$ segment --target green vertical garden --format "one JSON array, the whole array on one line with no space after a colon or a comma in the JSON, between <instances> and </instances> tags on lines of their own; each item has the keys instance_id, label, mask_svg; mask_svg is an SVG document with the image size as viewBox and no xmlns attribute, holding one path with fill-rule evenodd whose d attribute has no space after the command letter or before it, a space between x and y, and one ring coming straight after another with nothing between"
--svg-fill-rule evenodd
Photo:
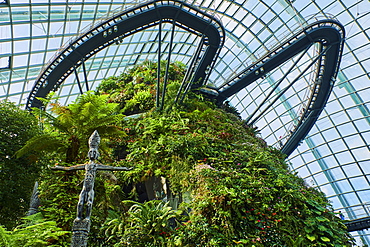
<instances>
[{"instance_id":1,"label":"green vertical garden","mask_svg":"<svg viewBox=\"0 0 370 247\"><path fill-rule=\"evenodd\" d=\"M97 179L90 240L90 246L295 246L351 246L351 239L344 224L334 213L324 194L306 185L303 180L290 171L283 155L276 149L268 146L259 136L257 129L246 125L233 108L226 104L218 106L204 95L195 91L189 92L181 104L174 103L186 67L180 63L172 63L169 72L169 81L162 111L155 107L156 87L156 63L147 61L122 74L103 81L96 91L83 95L68 106L62 106L50 99L51 112L38 114L44 127L43 133L30 140L18 155L25 155L32 150L52 166L56 164L71 165L86 162L87 140L93 129L97 129L103 138L102 163L118 166L133 167L132 171L109 173L100 172ZM46 221L54 221L62 230L70 230L71 222L75 216L78 194L84 173L76 172L68 174L46 170L40 176L42 205L40 211ZM49 237L49 245L68 246L68 234L61 237ZM41 136L54 143L54 150L32 144Z\"/></svg>"}]
</instances>

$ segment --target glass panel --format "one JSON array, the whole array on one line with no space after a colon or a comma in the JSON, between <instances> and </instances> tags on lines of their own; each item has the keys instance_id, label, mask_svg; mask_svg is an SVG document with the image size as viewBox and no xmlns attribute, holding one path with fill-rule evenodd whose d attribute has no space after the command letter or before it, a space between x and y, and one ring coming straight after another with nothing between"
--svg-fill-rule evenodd
<instances>
[{"instance_id":1,"label":"glass panel","mask_svg":"<svg viewBox=\"0 0 370 247\"><path fill-rule=\"evenodd\" d=\"M321 191L324 192L327 197L330 196L332 196L336 194L334 190L333 189L331 184L326 184L328 185L320 186Z\"/></svg>"},{"instance_id":2,"label":"glass panel","mask_svg":"<svg viewBox=\"0 0 370 247\"><path fill-rule=\"evenodd\" d=\"M342 168L334 168L336 169L331 169L330 171L332 175L335 180L339 180L345 178L345 174L343 172Z\"/></svg>"},{"instance_id":3,"label":"glass panel","mask_svg":"<svg viewBox=\"0 0 370 247\"><path fill-rule=\"evenodd\" d=\"M339 124L338 129L342 136L345 136L350 135L357 132L352 123L348 123L346 124L340 125Z\"/></svg>"},{"instance_id":4,"label":"glass panel","mask_svg":"<svg viewBox=\"0 0 370 247\"><path fill-rule=\"evenodd\" d=\"M361 137L358 135L354 135L356 136L352 136L345 138L344 139L345 143L346 142L350 149L352 149L358 147L365 146L365 144Z\"/></svg>"},{"instance_id":5,"label":"glass panel","mask_svg":"<svg viewBox=\"0 0 370 247\"><path fill-rule=\"evenodd\" d=\"M347 176L348 177L350 177L362 175L362 173L357 164L352 164L343 166L342 167Z\"/></svg>"},{"instance_id":6,"label":"glass panel","mask_svg":"<svg viewBox=\"0 0 370 247\"><path fill-rule=\"evenodd\" d=\"M340 189L342 193L351 191L353 190L349 182L347 181L349 180L340 180L342 181L337 181L336 184Z\"/></svg>"},{"instance_id":7,"label":"glass panel","mask_svg":"<svg viewBox=\"0 0 370 247\"><path fill-rule=\"evenodd\" d=\"M349 151L344 152L338 153L337 152L336 156L340 164L347 164L353 162L354 162L354 161L353 157Z\"/></svg>"},{"instance_id":8,"label":"glass panel","mask_svg":"<svg viewBox=\"0 0 370 247\"><path fill-rule=\"evenodd\" d=\"M360 190L369 188L369 184L367 180L363 177L356 177L358 178L354 178L350 179L350 181L355 190Z\"/></svg>"},{"instance_id":9,"label":"glass panel","mask_svg":"<svg viewBox=\"0 0 370 247\"><path fill-rule=\"evenodd\" d=\"M348 193L343 195L347 202L351 204L352 205L356 205L360 204L360 202L358 198L355 193Z\"/></svg>"},{"instance_id":10,"label":"glass panel","mask_svg":"<svg viewBox=\"0 0 370 247\"><path fill-rule=\"evenodd\" d=\"M366 160L366 159L369 160L370 158L370 153L368 148L360 148L352 150L352 152L354 155L357 161Z\"/></svg>"}]
</instances>

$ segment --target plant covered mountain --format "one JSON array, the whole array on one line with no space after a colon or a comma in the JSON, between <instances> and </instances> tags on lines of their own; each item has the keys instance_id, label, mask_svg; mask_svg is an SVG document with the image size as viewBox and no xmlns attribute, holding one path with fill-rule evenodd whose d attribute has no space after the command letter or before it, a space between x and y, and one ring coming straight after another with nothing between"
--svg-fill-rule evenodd
<instances>
[{"instance_id":1,"label":"plant covered mountain","mask_svg":"<svg viewBox=\"0 0 370 247\"><path fill-rule=\"evenodd\" d=\"M129 172L98 172L89 246L284 246L351 246L352 241L342 221L334 213L324 194L306 185L303 180L290 171L283 155L260 138L255 128L246 125L235 112L234 108L227 104L218 107L210 98L194 90L179 96L184 100L176 101L186 66L178 62L170 64L167 77L165 73L166 61L162 65L159 95L157 88L157 63L146 61L121 74L104 80L95 91L82 96L66 107L53 103L51 115L43 114L44 133L54 138L58 147L49 158L50 166L58 162L68 166L85 160L88 132L93 126L104 130L103 118L109 119L105 124L111 128L103 140L102 163L118 166L133 167ZM42 212L46 219L54 221L64 230L71 229L71 223L75 215L78 194L83 172L67 173L44 171L41 184ZM68 152L73 146L73 136L78 138L78 149L70 156ZM164 78L168 78L168 84L163 91ZM67 246L69 241L64 239L59 245ZM73 131L66 131L66 125L73 126ZM84 125L85 120L92 125ZM70 163L68 157L74 157Z\"/></svg>"},{"instance_id":2,"label":"plant covered mountain","mask_svg":"<svg viewBox=\"0 0 370 247\"><path fill-rule=\"evenodd\" d=\"M303 180L290 171L281 153L273 147L269 147L258 135L254 127L247 126L237 115L224 111L233 107L218 107L204 95L190 92L181 105L173 103L179 89L184 66L178 63L171 64L171 82L168 86L162 111L154 106L156 87L156 64L148 61L117 77L112 77L103 82L98 90L100 94L109 93L113 102L120 102L121 108L128 114L143 113L138 117L125 119L124 127L127 134L121 145L122 155L116 165L134 167L133 171L117 174L126 184L137 184L144 183L148 189L144 198L166 201L175 208L183 210L181 216L173 217L174 227L163 226L158 228L160 217L149 219L143 223L141 232L133 231L131 226L139 224L135 220L138 216L124 210L127 218L121 222L123 226L115 239L117 246L254 246L350 246L350 238L342 222L334 213L324 194L306 185ZM136 185L136 199L140 200L139 189Z\"/></svg>"}]
</instances>

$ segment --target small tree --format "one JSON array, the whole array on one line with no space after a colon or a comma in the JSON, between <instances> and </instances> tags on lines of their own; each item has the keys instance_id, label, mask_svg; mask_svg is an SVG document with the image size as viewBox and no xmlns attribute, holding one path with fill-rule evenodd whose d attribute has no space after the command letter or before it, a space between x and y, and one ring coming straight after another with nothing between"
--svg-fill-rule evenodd
<instances>
[{"instance_id":1,"label":"small tree","mask_svg":"<svg viewBox=\"0 0 370 247\"><path fill-rule=\"evenodd\" d=\"M33 151L40 158L48 158L48 165L53 166L57 163L62 163L66 166L83 163L86 161L88 148L88 138L94 130L98 130L101 137L104 141L100 147L103 153L102 157L107 159L103 162L110 162L110 148L107 146L112 142L118 142L125 136L125 132L121 130L121 123L124 117L121 113L117 103L108 102L108 95L97 95L92 92L88 92L76 98L76 101L66 106L60 105L57 101L51 100L44 100L50 107L48 111L43 111L39 109L33 109L34 114L40 117L40 121L43 126L43 132L30 139L17 153L18 157L22 157ZM46 218L57 222L58 226L65 230L70 230L75 217L76 207L78 200L78 196L81 189L79 183L83 178L83 172L55 172L45 169L42 175L42 180L40 184L40 193L43 204L42 210L43 210ZM98 192L103 185L98 180L95 185ZM96 198L97 205L99 202L99 195ZM104 217L101 213L98 217Z\"/></svg>"},{"instance_id":2,"label":"small tree","mask_svg":"<svg viewBox=\"0 0 370 247\"><path fill-rule=\"evenodd\" d=\"M19 158L14 157L15 152L19 149L31 138L40 133L36 118L27 111L21 109L12 103L2 101L0 104L0 188L0 223L9 229L14 227L19 217L24 216L29 206L29 201L34 183L38 176L41 168L35 161L31 152L26 156Z\"/></svg>"},{"instance_id":3,"label":"small tree","mask_svg":"<svg viewBox=\"0 0 370 247\"><path fill-rule=\"evenodd\" d=\"M32 151L40 153L44 151L51 153L55 153L59 156L61 161L70 164L77 162L84 162L87 152L87 140L93 131L97 130L102 138L112 138L117 139L121 138L124 134L120 127L123 116L120 112L116 103L108 103L108 95L97 95L91 92L87 92L79 97L71 104L67 106L63 106L56 102L50 103L51 107L50 112L38 109L34 109L40 117L40 121L44 124L44 132L32 138L17 153L18 158Z\"/></svg>"}]
</instances>

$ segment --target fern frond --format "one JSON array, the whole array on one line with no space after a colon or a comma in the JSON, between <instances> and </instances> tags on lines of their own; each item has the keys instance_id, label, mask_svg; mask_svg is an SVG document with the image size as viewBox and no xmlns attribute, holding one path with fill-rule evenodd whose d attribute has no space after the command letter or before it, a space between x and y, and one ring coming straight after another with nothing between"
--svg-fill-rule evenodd
<instances>
[{"instance_id":1,"label":"fern frond","mask_svg":"<svg viewBox=\"0 0 370 247\"><path fill-rule=\"evenodd\" d=\"M10 238L10 234L11 232L6 230L4 227L0 225L0 245L3 246L10 246L9 244Z\"/></svg>"},{"instance_id":2,"label":"fern frond","mask_svg":"<svg viewBox=\"0 0 370 247\"><path fill-rule=\"evenodd\" d=\"M66 148L66 146L65 141L64 141L60 138L56 136L53 136L49 134L43 134L34 137L27 141L27 143L19 150L15 153L15 157L19 158L27 154L32 152L49 151L51 152Z\"/></svg>"}]
</instances>

